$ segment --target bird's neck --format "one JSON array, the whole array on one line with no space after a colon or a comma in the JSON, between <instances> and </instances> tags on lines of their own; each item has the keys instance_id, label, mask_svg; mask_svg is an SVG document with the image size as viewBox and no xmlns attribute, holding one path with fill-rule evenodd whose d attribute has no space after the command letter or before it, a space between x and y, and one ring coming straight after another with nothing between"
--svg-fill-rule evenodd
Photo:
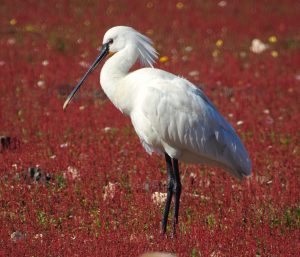
<instances>
[{"instance_id":1,"label":"bird's neck","mask_svg":"<svg viewBox=\"0 0 300 257\"><path fill-rule=\"evenodd\" d=\"M116 53L106 61L101 71L100 76L100 83L104 91L108 98L112 101L114 105L124 113L129 114L131 108L130 103L131 91L130 86L123 82L125 78L128 74L130 69L136 61L138 57L138 54L135 48L129 46L120 51Z\"/></svg>"}]
</instances>

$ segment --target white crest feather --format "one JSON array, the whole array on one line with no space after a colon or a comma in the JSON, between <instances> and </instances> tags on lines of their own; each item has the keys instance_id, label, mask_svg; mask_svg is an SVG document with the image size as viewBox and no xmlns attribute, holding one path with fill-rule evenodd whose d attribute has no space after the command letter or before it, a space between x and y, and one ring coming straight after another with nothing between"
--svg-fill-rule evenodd
<instances>
[{"instance_id":1,"label":"white crest feather","mask_svg":"<svg viewBox=\"0 0 300 257\"><path fill-rule=\"evenodd\" d=\"M147 37L137 32L137 48L140 54L139 58L138 58L142 66L148 66L153 67L153 65L157 59L158 58L158 54L154 47L153 46L153 42Z\"/></svg>"}]
</instances>

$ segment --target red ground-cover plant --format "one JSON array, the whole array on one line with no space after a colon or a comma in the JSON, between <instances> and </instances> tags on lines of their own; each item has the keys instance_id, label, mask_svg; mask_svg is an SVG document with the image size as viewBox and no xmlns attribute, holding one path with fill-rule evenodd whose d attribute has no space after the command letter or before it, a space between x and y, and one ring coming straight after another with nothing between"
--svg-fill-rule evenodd
<instances>
[{"instance_id":1,"label":"red ground-cover plant","mask_svg":"<svg viewBox=\"0 0 300 257\"><path fill-rule=\"evenodd\" d=\"M8 136L18 143L11 147L1 147L0 158L0 256L137 256L147 251L166 251L181 256L298 256L300 251L299 230L300 226L299 161L300 34L299 1L133 1L69 1L33 1L2 1L0 9L0 136ZM98 69L88 80L65 114L61 109L67 95L95 57L105 31L114 25L129 25L151 37L162 57L156 66L185 77L202 87L221 112L236 129L246 146L253 162L253 176L241 184L219 169L193 165L181 165L183 188L179 232L176 238L161 237L159 229L163 207L153 202L152 193L165 191L166 173L163 159L158 156L148 156L144 151L128 119L112 106L99 87ZM254 37L269 45L261 54L251 52L250 47ZM28 170L30 168L40 167L41 178L31 177ZM47 174L52 178L45 180Z\"/></svg>"}]
</instances>

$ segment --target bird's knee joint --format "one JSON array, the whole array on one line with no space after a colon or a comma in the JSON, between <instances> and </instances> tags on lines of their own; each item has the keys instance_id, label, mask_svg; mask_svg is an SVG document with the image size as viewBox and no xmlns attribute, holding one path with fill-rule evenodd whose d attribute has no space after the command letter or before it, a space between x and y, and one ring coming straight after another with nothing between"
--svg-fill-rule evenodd
<instances>
[{"instance_id":1,"label":"bird's knee joint","mask_svg":"<svg viewBox=\"0 0 300 257\"><path fill-rule=\"evenodd\" d=\"M173 191L177 193L181 193L181 189L182 187L181 183L175 183L173 189Z\"/></svg>"},{"instance_id":2,"label":"bird's knee joint","mask_svg":"<svg viewBox=\"0 0 300 257\"><path fill-rule=\"evenodd\" d=\"M174 182L172 179L168 181L167 189L170 191L174 190Z\"/></svg>"}]
</instances>

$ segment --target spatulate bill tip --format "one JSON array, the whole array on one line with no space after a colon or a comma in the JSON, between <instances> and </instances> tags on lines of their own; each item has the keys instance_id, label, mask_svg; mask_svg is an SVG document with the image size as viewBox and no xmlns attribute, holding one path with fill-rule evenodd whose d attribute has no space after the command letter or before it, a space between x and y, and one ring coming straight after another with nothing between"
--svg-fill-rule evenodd
<instances>
[{"instance_id":1,"label":"spatulate bill tip","mask_svg":"<svg viewBox=\"0 0 300 257\"><path fill-rule=\"evenodd\" d=\"M63 111L65 111L69 103L69 101L67 99L64 103L63 107Z\"/></svg>"}]
</instances>

